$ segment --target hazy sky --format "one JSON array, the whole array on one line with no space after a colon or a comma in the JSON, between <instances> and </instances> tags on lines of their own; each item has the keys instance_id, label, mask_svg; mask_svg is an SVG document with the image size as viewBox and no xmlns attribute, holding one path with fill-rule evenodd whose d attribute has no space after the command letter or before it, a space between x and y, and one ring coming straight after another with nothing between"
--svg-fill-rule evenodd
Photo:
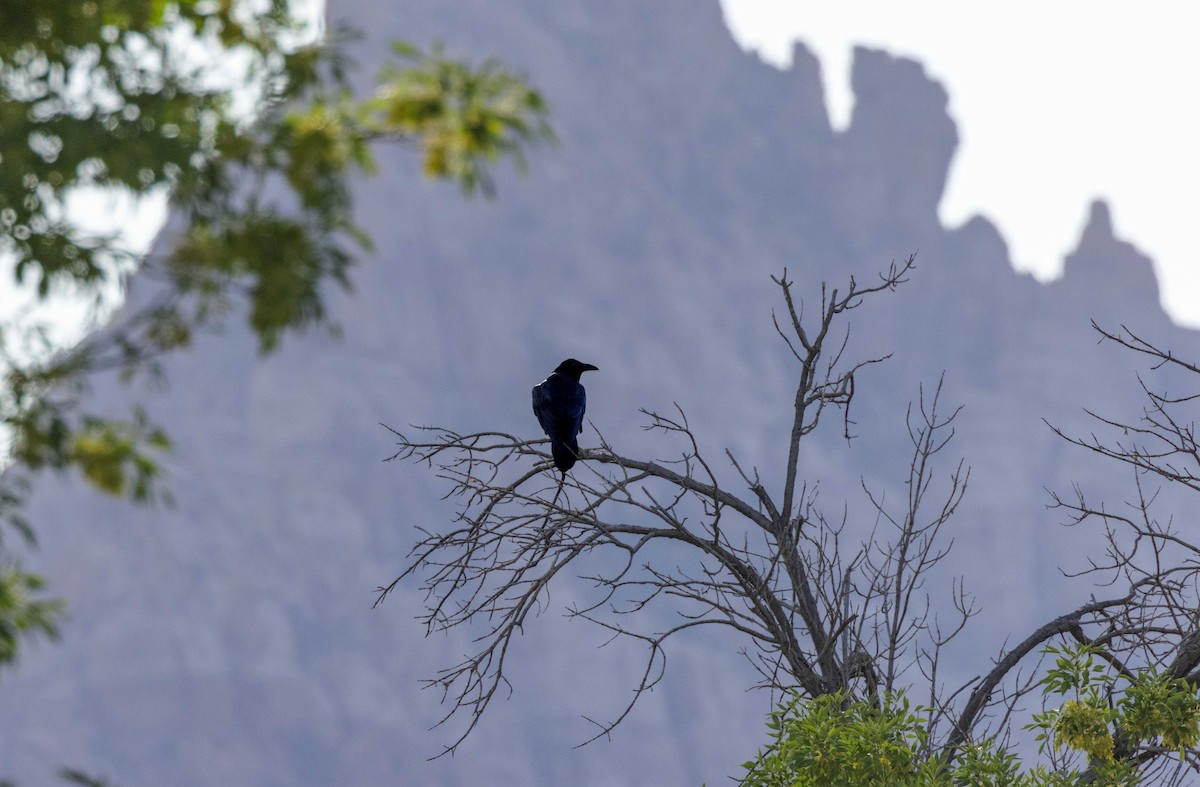
<instances>
[{"instance_id":1,"label":"hazy sky","mask_svg":"<svg viewBox=\"0 0 1200 787\"><path fill-rule=\"evenodd\" d=\"M1199 5L1158 0L1138 4L1105 0L1008 0L1002 3L967 3L960 0L846 0L816 3L799 0L722 0L729 25L742 46L758 50L766 61L786 66L794 39L800 39L821 59L827 97L834 125L843 128L850 115L849 69L852 45L861 44L921 60L929 74L947 88L961 141L941 208L942 223L954 227L978 212L991 219L1006 237L1016 267L1044 279L1060 275L1063 256L1074 247L1091 199L1103 196L1112 208L1116 232L1155 259L1166 308L1181 323L1200 328L1200 101Z\"/></svg>"}]
</instances>

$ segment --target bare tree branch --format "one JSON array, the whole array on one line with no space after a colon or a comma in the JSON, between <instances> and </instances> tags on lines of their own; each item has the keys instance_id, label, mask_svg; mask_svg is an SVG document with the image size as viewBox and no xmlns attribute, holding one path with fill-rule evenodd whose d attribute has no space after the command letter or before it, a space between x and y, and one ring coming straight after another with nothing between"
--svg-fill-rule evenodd
<instances>
[{"instance_id":1,"label":"bare tree branch","mask_svg":"<svg viewBox=\"0 0 1200 787\"><path fill-rule=\"evenodd\" d=\"M378 604L407 576L422 574L427 607L422 619L428 632L483 625L474 651L427 683L442 690L448 720L460 712L470 717L465 730L443 753L452 752L473 729L500 687L509 688L504 669L513 639L543 606L547 589L569 567L593 587L594 596L566 612L646 648L646 662L628 703L612 720L598 722L597 738L605 736L631 712L639 697L661 679L669 638L703 626L720 626L745 638L745 652L769 689L797 689L811 697L858 686L872 697L959 632L973 611L964 591L953 600L962 618L944 630L933 618L920 589L923 575L947 553L938 536L964 495L969 473L959 463L939 504L929 504L936 457L952 438L955 410L948 417L938 410L942 384L909 415L909 433L914 450L905 481L910 493L898 513L866 490L874 512L896 532L847 550L841 542L847 516L831 521L817 504L816 484L799 476L799 444L818 428L826 408L841 408L847 436L856 373L883 358L849 361L844 316L871 296L904 284L915 263L912 257L881 275L877 284L822 292L819 321L809 327L785 273L775 280L786 303L792 337L775 321L800 367L780 506L758 477L724 452L743 489L725 487L678 403L670 415L645 410L646 428L663 434L679 451L671 461L640 459L618 453L597 430L600 447L582 449L573 474L557 479L544 442L493 432L464 435L437 427L418 427L412 437L392 429L399 448L391 459L418 462L432 468L462 505L451 528L423 532L399 578L379 589ZM938 639L931 649L919 644L922 634Z\"/></svg>"},{"instance_id":2,"label":"bare tree branch","mask_svg":"<svg viewBox=\"0 0 1200 787\"><path fill-rule=\"evenodd\" d=\"M378 604L407 576L423 577L426 633L468 627L475 636L469 652L426 684L440 689L447 710L442 722L463 714L466 728L441 754L452 752L475 728L497 691L511 689L505 672L514 639L547 604L549 588L574 573L591 590L565 612L644 649L644 661L627 701L583 743L608 736L665 674L669 641L679 634L714 626L736 634L763 687L812 697L835 692L873 700L923 679L929 687L929 736L922 754L949 764L967 743L1009 724L1021 700L1039 685L1043 647L1057 638L1083 643L1116 674L1131 679L1147 667L1200 682L1200 545L1151 513L1158 493L1144 484L1150 477L1200 491L1200 455L1187 411L1200 396L1165 396L1140 380L1148 405L1138 424L1094 416L1102 429L1116 430L1116 439L1074 437L1052 427L1064 440L1133 467L1136 495L1123 510L1092 505L1077 486L1072 497L1052 494L1051 507L1066 513L1069 525L1102 524L1105 550L1072 576L1128 589L1122 597L1091 601L1042 625L1001 654L984 673L960 687L945 687L938 678L941 654L978 611L961 579L951 582L948 608L934 601L924 582L951 551L945 529L966 495L971 472L961 460L944 463L960 410L943 406L943 380L930 390L921 387L905 418L911 452L899 478L905 492L895 498L862 479L869 518L861 522L847 503L833 516L818 501L819 480L800 473L800 450L831 408L842 410L842 436L850 438L850 411L858 372L887 358L852 359L845 316L869 297L904 284L915 260L892 265L872 287L821 288L819 307L806 312L785 272L777 278L787 319L771 318L798 368L782 489L769 491L755 467L743 466L728 449L721 467L708 460L682 406L667 414L644 410L646 428L663 436L661 459L626 456L594 429L599 445L582 449L571 475L558 476L545 442L497 432L462 434L438 427L418 427L411 437L393 430L399 446L393 457L431 467L461 506L449 527L424 530L399 578L379 589ZM1121 739L1117 753L1147 773L1170 773L1160 745ZM1196 373L1196 368L1124 330L1103 336L1172 368Z\"/></svg>"}]
</instances>

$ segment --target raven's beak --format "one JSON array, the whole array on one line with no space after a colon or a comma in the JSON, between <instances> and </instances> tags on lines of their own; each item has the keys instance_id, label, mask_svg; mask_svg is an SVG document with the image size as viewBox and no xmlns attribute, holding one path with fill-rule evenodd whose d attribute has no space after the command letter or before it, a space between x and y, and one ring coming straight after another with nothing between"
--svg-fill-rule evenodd
<instances>
[{"instance_id":1,"label":"raven's beak","mask_svg":"<svg viewBox=\"0 0 1200 787\"><path fill-rule=\"evenodd\" d=\"M585 371L588 370L598 370L598 367L590 364L581 364L581 370Z\"/></svg>"}]
</instances>

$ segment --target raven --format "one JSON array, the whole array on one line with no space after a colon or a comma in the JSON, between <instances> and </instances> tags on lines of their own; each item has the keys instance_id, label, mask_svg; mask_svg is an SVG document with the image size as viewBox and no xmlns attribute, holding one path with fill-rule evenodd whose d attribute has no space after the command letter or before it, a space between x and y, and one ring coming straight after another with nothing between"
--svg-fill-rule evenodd
<instances>
[{"instance_id":1,"label":"raven","mask_svg":"<svg viewBox=\"0 0 1200 787\"><path fill-rule=\"evenodd\" d=\"M586 402L585 388L580 384L580 376L585 371L598 369L594 366L569 358L558 365L551 375L532 389L532 404L534 413L551 442L551 451L555 465L565 477L566 473L575 463L578 457L577 435L582 431Z\"/></svg>"}]
</instances>

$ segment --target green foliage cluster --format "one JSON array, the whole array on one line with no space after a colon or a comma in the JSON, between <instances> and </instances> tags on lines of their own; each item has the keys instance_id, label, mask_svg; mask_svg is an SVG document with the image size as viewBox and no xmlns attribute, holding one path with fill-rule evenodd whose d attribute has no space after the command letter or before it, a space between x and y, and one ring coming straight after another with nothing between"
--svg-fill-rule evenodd
<instances>
[{"instance_id":1,"label":"green foliage cluster","mask_svg":"<svg viewBox=\"0 0 1200 787\"><path fill-rule=\"evenodd\" d=\"M1099 660L1100 650L1085 646L1065 648L1050 646L1045 651L1056 660L1041 682L1046 694L1069 698L1061 705L1035 715L1028 729L1036 730L1041 752L1052 756L1057 772L1074 781L1089 773L1100 784L1138 784L1137 771L1130 755L1142 744L1178 752L1181 758L1200 741L1200 698L1191 684L1181 678L1171 678L1152 668L1130 674L1112 673L1111 667Z\"/></svg>"},{"instance_id":2,"label":"green foliage cluster","mask_svg":"<svg viewBox=\"0 0 1200 787\"><path fill-rule=\"evenodd\" d=\"M1149 669L1114 678L1093 647L1047 647L1046 652L1056 660L1041 681L1044 699L1066 699L1036 715L1026 729L1036 730L1041 752L1051 760L1024 772L1017 756L993 739L977 741L959 750L949 762L932 742L925 708L912 708L902 693L884 694L877 703L839 693L808 699L794 694L769 716L770 745L757 758L742 764L747 771L743 784L759 787L793 787L878 784L947 787L962 785L1012 785L1016 787L1048 787L1086 783L1101 785L1136 785L1141 783L1133 753L1139 744L1164 747L1183 755L1200 741L1200 698L1191 683ZM1117 746L1124 746L1125 756L1117 756Z\"/></svg>"},{"instance_id":3,"label":"green foliage cluster","mask_svg":"<svg viewBox=\"0 0 1200 787\"><path fill-rule=\"evenodd\" d=\"M1125 690L1119 706L1120 713L1117 720L1127 737L1141 741L1160 741L1165 748L1182 753L1200 744L1200 703L1191 684L1180 678L1170 678L1152 670L1137 674L1135 679Z\"/></svg>"},{"instance_id":4,"label":"green foliage cluster","mask_svg":"<svg viewBox=\"0 0 1200 787\"><path fill-rule=\"evenodd\" d=\"M809 699L794 695L772 714L767 726L772 740L768 749L742 765L748 772L741 783L755 787L817 787L821 785L890 785L918 787L951 787L957 785L1018 784L1018 759L991 740L969 745L950 766L931 754L929 731L923 708L913 708L902 692L883 694L878 705L840 692Z\"/></svg>"},{"instance_id":5,"label":"green foliage cluster","mask_svg":"<svg viewBox=\"0 0 1200 787\"><path fill-rule=\"evenodd\" d=\"M22 638L32 635L43 635L50 638L56 638L58 634L56 619L61 608L61 602L54 600L37 599L33 596L42 589L42 580L35 575L19 571L2 571L0 575L0 668L11 664L16 660L18 642Z\"/></svg>"},{"instance_id":6,"label":"green foliage cluster","mask_svg":"<svg viewBox=\"0 0 1200 787\"><path fill-rule=\"evenodd\" d=\"M392 49L408 67L392 66L383 71L383 86L375 99L366 103L370 126L385 133L409 134L421 140L426 175L457 180L468 193L478 188L491 195L495 189L488 167L507 154L523 169L525 165L523 148L532 142L554 138L546 119L547 107L539 94L506 70L493 58L474 68L446 57L439 46L428 54L406 43L396 43Z\"/></svg>"},{"instance_id":7,"label":"green foliage cluster","mask_svg":"<svg viewBox=\"0 0 1200 787\"><path fill-rule=\"evenodd\" d=\"M478 67L400 45L401 62L385 71L377 96L360 99L351 94L342 47L349 33L341 32L309 45L286 0L0 0L0 262L14 274L16 285L42 301L62 292L99 299L137 266L155 293L138 309L127 308L104 329L67 351L50 346L46 326L19 316L0 324L0 433L10 445L0 448L0 534L14 531L33 542L34 530L21 513L30 474L75 469L98 490L140 502L166 499L160 458L171 444L165 432L136 409L125 419L85 412L88 376L113 370L126 379L161 375L159 360L217 323L240 301L264 353L274 350L287 332L328 324L325 299L330 284L346 288L355 251L370 248L369 237L353 223L350 177L376 171L370 148L375 139L416 142L427 175L457 180L468 194L493 191L491 168L504 156L522 163L526 146L552 139L541 95L492 60ZM167 195L178 223L171 247L145 261L116 235L82 229L67 209L73 196L96 191L142 197ZM37 597L43 582L9 559L0 562L0 585L6 592L0 612L0 662L15 659L19 638L35 631L51 634L59 604Z\"/></svg>"},{"instance_id":8,"label":"green foliage cluster","mask_svg":"<svg viewBox=\"0 0 1200 787\"><path fill-rule=\"evenodd\" d=\"M229 2L138 0L68 3L3 0L0 4L0 180L0 250L14 257L18 282L32 279L43 296L55 282L90 283L107 276L113 260L131 256L113 237L96 237L80 232L63 210L69 192L82 186L117 187L139 195L167 186L186 199L212 200L222 168L217 157L228 152L229 140L243 136L231 111L229 87L215 80L207 53L219 52L244 57L250 77L267 81L293 71L277 41L292 25L285 0L273 0L266 12L249 17Z\"/></svg>"}]
</instances>

